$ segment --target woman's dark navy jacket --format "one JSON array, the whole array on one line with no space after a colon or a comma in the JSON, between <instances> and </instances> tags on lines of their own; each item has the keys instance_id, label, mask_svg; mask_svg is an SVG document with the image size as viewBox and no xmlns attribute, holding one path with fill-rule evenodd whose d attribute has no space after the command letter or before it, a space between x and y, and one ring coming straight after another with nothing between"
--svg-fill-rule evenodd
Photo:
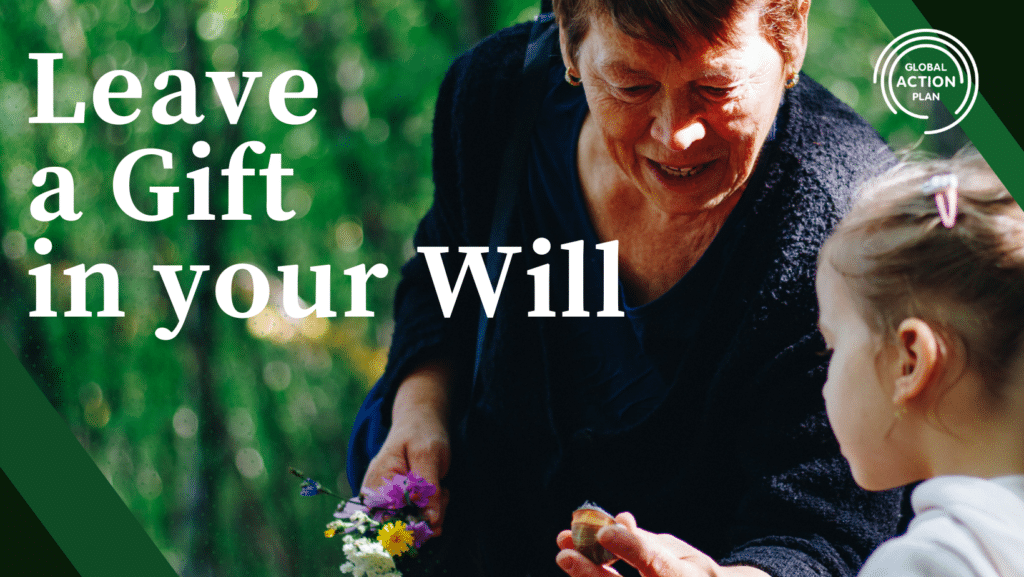
<instances>
[{"instance_id":1,"label":"woman's dark navy jacket","mask_svg":"<svg viewBox=\"0 0 1024 577\"><path fill-rule=\"evenodd\" d=\"M533 306L532 279L526 273L532 224L513 217L507 244L525 247L513 262L481 358L479 380L471 384L480 305L468 277L451 318L444 319L422 254L406 264L396 298L396 328L385 374L370 393L358 415L350 444L348 478L355 489L386 434L394 391L407 372L426 359L445 358L453 362L453 465L447 481L452 494L444 536L451 575L561 575L554 563L556 533L568 527L571 511L589 498L612 512L630 510L644 529L676 535L725 564L751 564L779 577L854 575L867 554L897 530L902 490L871 494L855 486L826 419L821 391L827 366L818 330L814 278L818 248L849 205L856 184L892 161L892 154L870 126L815 82L805 76L787 95L776 121L776 138L762 150L757 185L744 191L745 215L731 258L721 264L719 280L701 303L702 315L696 338L680 343L671 389L659 408L634 427L609 433L571 426L564 416L565 396L551 377L558 370L545 321L526 317ZM434 130L435 202L416 232L416 246L449 246L448 278L453 282L461 266L459 246L487 246L501 159L510 131L529 25L519 25L489 37L455 62L440 88ZM674 347L670 334L657 344ZM555 53L550 66L562 67Z\"/></svg>"}]
</instances>

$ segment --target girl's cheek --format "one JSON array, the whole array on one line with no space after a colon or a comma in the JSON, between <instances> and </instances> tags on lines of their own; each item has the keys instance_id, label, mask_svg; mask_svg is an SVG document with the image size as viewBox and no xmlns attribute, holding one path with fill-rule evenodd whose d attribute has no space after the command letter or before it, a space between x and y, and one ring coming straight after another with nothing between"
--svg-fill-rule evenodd
<instances>
[{"instance_id":1,"label":"girl's cheek","mask_svg":"<svg viewBox=\"0 0 1024 577\"><path fill-rule=\"evenodd\" d=\"M834 426L834 412L835 406L834 392L832 386L829 384L833 381L828 378L822 390L822 395L824 399L826 412L830 423Z\"/></svg>"},{"instance_id":2,"label":"girl's cheek","mask_svg":"<svg viewBox=\"0 0 1024 577\"><path fill-rule=\"evenodd\" d=\"M833 406L835 403L833 386L831 386L831 378L825 379L825 384L821 388L821 396L825 401L825 411L828 415L828 420L831 421L831 412L833 412Z\"/></svg>"},{"instance_id":3,"label":"girl's cheek","mask_svg":"<svg viewBox=\"0 0 1024 577\"><path fill-rule=\"evenodd\" d=\"M828 362L828 366L826 376L826 381L823 387L823 394L827 400L835 394L835 384L837 380L838 371L837 360L834 351Z\"/></svg>"},{"instance_id":4,"label":"girl's cheek","mask_svg":"<svg viewBox=\"0 0 1024 577\"><path fill-rule=\"evenodd\" d=\"M826 413L831 427L835 429L842 410L841 401L837 396L839 393L836 388L836 376L837 374L834 357L829 366L827 379L821 392L825 402Z\"/></svg>"}]
</instances>

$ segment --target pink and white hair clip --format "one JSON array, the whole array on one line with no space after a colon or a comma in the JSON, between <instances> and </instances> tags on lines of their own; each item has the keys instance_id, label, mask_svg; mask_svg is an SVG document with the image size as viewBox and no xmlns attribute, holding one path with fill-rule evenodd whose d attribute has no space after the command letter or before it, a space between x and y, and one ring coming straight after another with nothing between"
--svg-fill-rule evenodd
<instances>
[{"instance_id":1,"label":"pink and white hair clip","mask_svg":"<svg viewBox=\"0 0 1024 577\"><path fill-rule=\"evenodd\" d=\"M934 194L939 217L942 224L948 229L953 228L958 214L958 179L955 174L948 173L933 176L923 185L923 192L927 195Z\"/></svg>"}]
</instances>

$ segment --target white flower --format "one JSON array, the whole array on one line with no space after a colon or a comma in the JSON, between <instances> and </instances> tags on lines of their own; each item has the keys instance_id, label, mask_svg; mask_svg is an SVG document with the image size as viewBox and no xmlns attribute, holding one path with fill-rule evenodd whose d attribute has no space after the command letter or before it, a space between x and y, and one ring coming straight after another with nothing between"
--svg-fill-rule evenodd
<instances>
[{"instance_id":1,"label":"white flower","mask_svg":"<svg viewBox=\"0 0 1024 577\"><path fill-rule=\"evenodd\" d=\"M365 512L361 511L354 511L349 517L349 521L355 525L361 525L359 524L374 522Z\"/></svg>"},{"instance_id":2,"label":"white flower","mask_svg":"<svg viewBox=\"0 0 1024 577\"><path fill-rule=\"evenodd\" d=\"M340 528L344 528L348 530L354 529L361 532L368 532L366 530L377 531L383 524L374 520L361 511L354 511L348 518L332 521L331 525L335 524Z\"/></svg>"},{"instance_id":3,"label":"white flower","mask_svg":"<svg viewBox=\"0 0 1024 577\"><path fill-rule=\"evenodd\" d=\"M367 537L355 539L350 536L345 536L343 550L346 556L347 562L340 567L341 571L350 573L355 577L401 577L401 573L397 571L393 559L384 549L380 543Z\"/></svg>"}]
</instances>

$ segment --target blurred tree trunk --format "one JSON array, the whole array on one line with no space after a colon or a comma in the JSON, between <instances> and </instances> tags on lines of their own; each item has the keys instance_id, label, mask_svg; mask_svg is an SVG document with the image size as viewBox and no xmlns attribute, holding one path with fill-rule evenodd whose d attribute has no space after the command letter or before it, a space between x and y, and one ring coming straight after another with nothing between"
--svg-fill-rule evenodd
<instances>
[{"instance_id":1,"label":"blurred tree trunk","mask_svg":"<svg viewBox=\"0 0 1024 577\"><path fill-rule=\"evenodd\" d=\"M182 517L186 526L188 558L184 571L185 577L213 577L226 574L221 549L223 545L222 524L218 517L222 507L221 487L234 468L226 448L227 431L224 412L217 390L217 377L214 368L219 343L211 337L217 334L215 316L218 309L212 280L225 268L222 246L223 221L219 219L205 221L193 221L195 245L189 252L194 255L195 263L211 267L197 289L191 319L183 328L185 340L195 359L195 382L183 384L182 397L189 399L197 414L199 426L193 490L187 491L186 514ZM195 78L203 78L206 68L200 42L193 24L196 20L195 3L174 10L186 39L183 52L186 69ZM224 150L233 150L231 143L238 140L238 128L233 125L220 135L209 132L208 124L199 123L194 136L209 143L212 151L207 161L209 166L227 166ZM210 187L210 208L213 215L226 213L223 178L214 177L218 172L211 168Z\"/></svg>"}]
</instances>

